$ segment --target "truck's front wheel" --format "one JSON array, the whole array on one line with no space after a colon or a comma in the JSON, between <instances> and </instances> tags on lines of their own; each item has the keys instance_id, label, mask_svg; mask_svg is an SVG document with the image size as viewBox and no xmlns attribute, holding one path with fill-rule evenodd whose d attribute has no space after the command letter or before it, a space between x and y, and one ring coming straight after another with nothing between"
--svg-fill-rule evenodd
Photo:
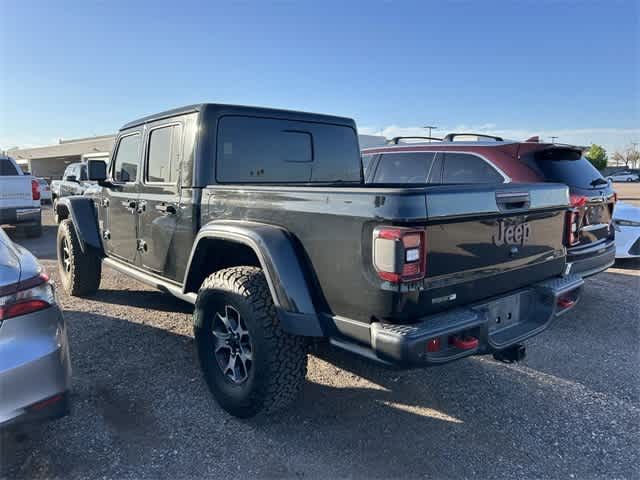
<instances>
[{"instance_id":1,"label":"truck's front wheel","mask_svg":"<svg viewBox=\"0 0 640 480\"><path fill-rule=\"evenodd\" d=\"M59 225L57 237L57 251L59 270L62 284L65 290L69 295L76 296L82 296L94 293L98 290L101 278L101 259L91 251L82 251L79 240L73 225L70 219L64 219Z\"/></svg>"},{"instance_id":2,"label":"truck's front wheel","mask_svg":"<svg viewBox=\"0 0 640 480\"><path fill-rule=\"evenodd\" d=\"M218 403L232 415L244 418L251 417L261 412L270 413L285 407L297 397L304 383L307 365L306 343L302 337L293 336L283 331L280 325L266 280L261 269L247 266L224 269L209 276L203 283L199 291L194 313L194 329L200 362L207 384Z\"/></svg>"}]
</instances>

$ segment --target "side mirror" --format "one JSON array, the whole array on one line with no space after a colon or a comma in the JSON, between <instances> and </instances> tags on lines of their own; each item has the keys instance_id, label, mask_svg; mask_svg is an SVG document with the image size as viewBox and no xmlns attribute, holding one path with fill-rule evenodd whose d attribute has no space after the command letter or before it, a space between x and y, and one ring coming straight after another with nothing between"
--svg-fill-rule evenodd
<instances>
[{"instance_id":1,"label":"side mirror","mask_svg":"<svg viewBox=\"0 0 640 480\"><path fill-rule=\"evenodd\" d=\"M66 177L66 181L73 182L78 182L77 177L74 175L69 175Z\"/></svg>"},{"instance_id":2,"label":"side mirror","mask_svg":"<svg viewBox=\"0 0 640 480\"><path fill-rule=\"evenodd\" d=\"M107 179L107 167L105 162L101 160L88 160L87 165L88 176L89 180L94 181L101 182Z\"/></svg>"}]
</instances>

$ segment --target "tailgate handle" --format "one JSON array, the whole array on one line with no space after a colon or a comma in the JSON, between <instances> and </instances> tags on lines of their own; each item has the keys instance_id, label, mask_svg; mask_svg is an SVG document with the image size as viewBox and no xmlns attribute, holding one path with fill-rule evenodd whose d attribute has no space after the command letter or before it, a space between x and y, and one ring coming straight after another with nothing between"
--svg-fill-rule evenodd
<instances>
[{"instance_id":1,"label":"tailgate handle","mask_svg":"<svg viewBox=\"0 0 640 480\"><path fill-rule=\"evenodd\" d=\"M518 209L529 208L530 204L530 196L528 192L496 192L496 201L497 205L500 210L513 210Z\"/></svg>"}]
</instances>

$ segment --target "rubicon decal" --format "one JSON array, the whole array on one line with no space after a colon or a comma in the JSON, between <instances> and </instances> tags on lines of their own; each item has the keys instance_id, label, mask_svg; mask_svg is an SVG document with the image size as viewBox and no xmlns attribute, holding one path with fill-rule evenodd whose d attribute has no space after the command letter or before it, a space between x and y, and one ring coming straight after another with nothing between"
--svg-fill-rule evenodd
<instances>
[{"instance_id":1,"label":"rubicon decal","mask_svg":"<svg viewBox=\"0 0 640 480\"><path fill-rule=\"evenodd\" d=\"M495 246L508 245L524 245L529 242L531 235L531 227L529 223L525 222L516 225L514 224L509 224L504 221L498 221L498 231L492 236L492 240Z\"/></svg>"}]
</instances>

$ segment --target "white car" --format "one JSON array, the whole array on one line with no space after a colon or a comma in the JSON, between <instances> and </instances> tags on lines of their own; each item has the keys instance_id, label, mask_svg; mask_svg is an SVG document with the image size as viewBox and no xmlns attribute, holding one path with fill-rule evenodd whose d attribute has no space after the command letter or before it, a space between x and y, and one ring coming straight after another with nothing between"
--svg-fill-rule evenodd
<instances>
[{"instance_id":1,"label":"white car","mask_svg":"<svg viewBox=\"0 0 640 480\"><path fill-rule=\"evenodd\" d=\"M616 258L636 258L640 257L640 207L635 206L624 202L618 202L614 208L613 219L615 230Z\"/></svg>"},{"instance_id":2,"label":"white car","mask_svg":"<svg viewBox=\"0 0 640 480\"><path fill-rule=\"evenodd\" d=\"M42 178L37 178L40 186L40 197L41 203L45 203L52 204L52 194L51 189L49 185L46 180Z\"/></svg>"},{"instance_id":3,"label":"white car","mask_svg":"<svg viewBox=\"0 0 640 480\"><path fill-rule=\"evenodd\" d=\"M640 180L640 176L632 172L617 172L613 174L606 177L608 181L613 182L634 182Z\"/></svg>"}]
</instances>

